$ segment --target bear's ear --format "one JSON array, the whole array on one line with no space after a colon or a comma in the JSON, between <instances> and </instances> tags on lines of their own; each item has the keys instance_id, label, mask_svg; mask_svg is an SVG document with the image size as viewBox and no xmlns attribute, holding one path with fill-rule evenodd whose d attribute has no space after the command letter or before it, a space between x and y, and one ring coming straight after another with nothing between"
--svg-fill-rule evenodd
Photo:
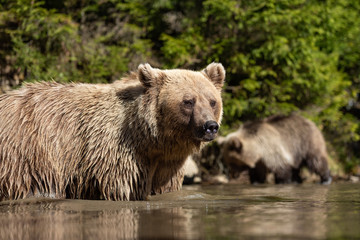
<instances>
[{"instance_id":1,"label":"bear's ear","mask_svg":"<svg viewBox=\"0 0 360 240\"><path fill-rule=\"evenodd\" d=\"M146 63L147 64L140 64L138 67L138 76L139 80L142 84L144 86L147 88L157 85L162 82L162 78L163 74L162 75L161 70L154 68L151 67L150 64Z\"/></svg>"},{"instance_id":2,"label":"bear's ear","mask_svg":"<svg viewBox=\"0 0 360 240\"><path fill-rule=\"evenodd\" d=\"M224 83L225 77L225 70L222 64L220 63L212 63L208 65L203 71L207 77L208 77L215 86L217 89L221 90L222 87Z\"/></svg>"}]
</instances>

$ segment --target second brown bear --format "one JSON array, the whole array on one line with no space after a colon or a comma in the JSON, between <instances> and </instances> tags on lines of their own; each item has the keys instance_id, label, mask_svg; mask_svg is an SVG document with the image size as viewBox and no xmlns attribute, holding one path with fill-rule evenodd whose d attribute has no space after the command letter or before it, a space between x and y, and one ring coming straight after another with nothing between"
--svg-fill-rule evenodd
<instances>
[{"instance_id":1,"label":"second brown bear","mask_svg":"<svg viewBox=\"0 0 360 240\"><path fill-rule=\"evenodd\" d=\"M292 113L289 117L280 115L270 117L263 120L250 122L243 124L237 131L230 134L226 137L223 143L223 153L225 162L229 164L231 169L250 169L249 173L251 182L265 183L266 178L266 174L269 169L275 176L275 183L285 183L296 182L301 183L300 170L303 167L307 167L310 171L315 173L320 176L321 183L326 184L331 183L331 178L328 166L328 156L324 139L320 131L313 122L300 116Z\"/></svg>"}]
</instances>

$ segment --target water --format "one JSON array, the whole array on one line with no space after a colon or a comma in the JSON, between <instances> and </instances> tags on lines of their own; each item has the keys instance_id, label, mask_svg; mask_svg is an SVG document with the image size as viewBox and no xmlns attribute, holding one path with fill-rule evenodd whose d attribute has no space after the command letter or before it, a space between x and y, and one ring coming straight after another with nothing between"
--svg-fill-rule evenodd
<instances>
[{"instance_id":1,"label":"water","mask_svg":"<svg viewBox=\"0 0 360 240\"><path fill-rule=\"evenodd\" d=\"M346 183L336 183L329 186L325 186L314 184L292 185L247 185L185 186L182 191L154 196L149 201L127 202L73 200L31 199L18 201L0 202L0 239L132 239L136 238L157 239L360 239L360 184Z\"/></svg>"}]
</instances>

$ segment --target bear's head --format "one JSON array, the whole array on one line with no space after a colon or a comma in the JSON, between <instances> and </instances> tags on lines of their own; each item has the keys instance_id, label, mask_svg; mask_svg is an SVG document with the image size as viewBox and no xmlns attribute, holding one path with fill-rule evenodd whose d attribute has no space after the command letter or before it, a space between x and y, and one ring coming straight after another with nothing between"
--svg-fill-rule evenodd
<instances>
[{"instance_id":1,"label":"bear's head","mask_svg":"<svg viewBox=\"0 0 360 240\"><path fill-rule=\"evenodd\" d=\"M162 129L164 136L179 140L179 138L199 143L213 140L217 135L222 117L222 106L221 91L225 77L225 71L223 66L219 63L212 63L200 72L180 69L164 70L153 68L148 64L141 64L138 68L138 77L143 86L145 87L148 94L152 95L156 102L153 107L156 112L157 124Z\"/></svg>"},{"instance_id":2,"label":"bear's head","mask_svg":"<svg viewBox=\"0 0 360 240\"><path fill-rule=\"evenodd\" d=\"M256 164L260 159L260 154L256 151L258 148L254 139L250 138L243 138L238 130L237 132L228 135L225 139L222 144L223 154L223 158L225 162L231 166L234 166L240 168L248 168L246 167L254 168Z\"/></svg>"}]
</instances>

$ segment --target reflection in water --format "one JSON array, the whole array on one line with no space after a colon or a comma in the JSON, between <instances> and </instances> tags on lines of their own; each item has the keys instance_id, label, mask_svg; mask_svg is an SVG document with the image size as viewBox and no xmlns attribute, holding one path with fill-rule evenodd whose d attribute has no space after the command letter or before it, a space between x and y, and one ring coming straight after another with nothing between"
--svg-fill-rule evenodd
<instances>
[{"instance_id":1,"label":"reflection in water","mask_svg":"<svg viewBox=\"0 0 360 240\"><path fill-rule=\"evenodd\" d=\"M0 239L123 239L146 238L165 238L182 239L192 236L197 239L200 236L197 234L198 226L191 221L192 215L197 215L198 210L188 209L183 209L181 206L173 207L167 204L144 202L117 202L95 201L69 200L60 200L42 199L41 201L33 199L31 200L23 200L4 203L0 204Z\"/></svg>"},{"instance_id":2,"label":"reflection in water","mask_svg":"<svg viewBox=\"0 0 360 240\"><path fill-rule=\"evenodd\" d=\"M45 200L35 204L29 201L24 204L11 205L1 208L0 223L0 236L4 239L103 239L137 238L138 218L137 212L130 208L122 208L118 209L108 208L95 207L102 204L98 202L96 203L77 201L59 201Z\"/></svg>"},{"instance_id":3,"label":"reflection in water","mask_svg":"<svg viewBox=\"0 0 360 240\"><path fill-rule=\"evenodd\" d=\"M326 199L328 188L321 186L310 191L305 191L297 186L293 185L287 185L280 188L276 186L264 188L260 188L255 191L252 189L245 189L242 193L243 196L247 196L247 200L243 205L243 209L236 211L236 209L230 208L226 211L233 214L219 214L223 218L217 219L218 223L228 221L232 226L237 225L235 232L233 228L228 229L230 225L223 225L224 227L218 235L221 236L231 235L231 233L239 232L244 236L252 236L300 238L306 239L317 238L324 238L326 235ZM311 231L305 231L303 230L311 228Z\"/></svg>"},{"instance_id":4,"label":"reflection in water","mask_svg":"<svg viewBox=\"0 0 360 240\"><path fill-rule=\"evenodd\" d=\"M199 210L195 209L185 209L182 207L176 207L172 208L159 209L155 210L146 212L146 214L142 215L139 222L139 235L141 238L168 239L187 239L185 238L199 239L200 237L199 233L201 233L201 223L198 221L193 221L192 217L199 214Z\"/></svg>"},{"instance_id":5,"label":"reflection in water","mask_svg":"<svg viewBox=\"0 0 360 240\"><path fill-rule=\"evenodd\" d=\"M325 186L312 184L304 185L263 185L259 186L239 185L207 186L190 186L181 191L152 197L150 201L136 202L123 202L101 201L33 199L5 202L0 202L0 239L126 239L143 238L166 239L197 239L230 237L239 238L262 239L266 237L272 239L311 239L340 238L344 237L351 238L360 237L360 190L359 185L351 184L334 184L330 186Z\"/></svg>"}]
</instances>

